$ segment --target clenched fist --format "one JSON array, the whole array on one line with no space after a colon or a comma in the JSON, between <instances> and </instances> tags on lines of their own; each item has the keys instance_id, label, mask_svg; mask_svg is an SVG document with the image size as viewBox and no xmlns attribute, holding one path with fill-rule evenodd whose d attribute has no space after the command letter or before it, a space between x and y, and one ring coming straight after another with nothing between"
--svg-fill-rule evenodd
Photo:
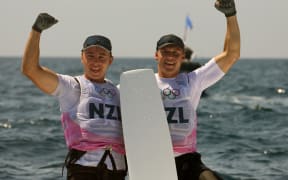
<instances>
[{"instance_id":1,"label":"clenched fist","mask_svg":"<svg viewBox=\"0 0 288 180\"><path fill-rule=\"evenodd\" d=\"M59 21L47 13L40 13L34 23L32 27L35 31L37 31L41 33L43 30L47 29L58 22Z\"/></svg>"},{"instance_id":2,"label":"clenched fist","mask_svg":"<svg viewBox=\"0 0 288 180\"><path fill-rule=\"evenodd\" d=\"M234 16L236 13L236 9L234 0L216 0L215 4L215 8L221 12L225 14L226 17Z\"/></svg>"}]
</instances>

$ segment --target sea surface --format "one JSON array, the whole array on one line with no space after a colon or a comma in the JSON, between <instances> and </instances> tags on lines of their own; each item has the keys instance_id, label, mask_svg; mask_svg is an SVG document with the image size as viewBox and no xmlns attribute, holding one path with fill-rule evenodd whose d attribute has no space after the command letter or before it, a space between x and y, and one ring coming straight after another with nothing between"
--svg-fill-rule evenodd
<instances>
[{"instance_id":1,"label":"sea surface","mask_svg":"<svg viewBox=\"0 0 288 180\"><path fill-rule=\"evenodd\" d=\"M288 60L278 59L240 59L222 80L206 90L207 96L202 98L198 110L198 149L206 165L220 173L225 180L288 180ZM61 174L61 169L67 150L60 121L59 105L55 98L41 92L25 77L20 73L21 57L0 57L0 180L57 180L66 179ZM150 68L156 70L156 62L151 58L114 58L114 64L110 67L107 77L118 84L121 72L138 68ZM79 58L41 58L41 64L59 73L73 75L78 75L82 73L82 65ZM195 59L201 63L205 63L209 59Z\"/></svg>"}]
</instances>

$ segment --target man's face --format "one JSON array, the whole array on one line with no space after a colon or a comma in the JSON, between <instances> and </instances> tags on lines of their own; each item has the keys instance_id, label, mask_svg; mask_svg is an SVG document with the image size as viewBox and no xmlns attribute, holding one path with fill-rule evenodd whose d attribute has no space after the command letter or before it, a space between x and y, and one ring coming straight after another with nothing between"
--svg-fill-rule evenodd
<instances>
[{"instance_id":1,"label":"man's face","mask_svg":"<svg viewBox=\"0 0 288 180\"><path fill-rule=\"evenodd\" d=\"M172 45L168 45L166 46L165 46L156 51L155 56L155 58L158 62L158 73L160 77L168 78L175 77L176 77L179 72L182 61L183 62L185 55L184 57L184 53L183 49L182 49L177 46Z\"/></svg>"},{"instance_id":2,"label":"man's face","mask_svg":"<svg viewBox=\"0 0 288 180\"><path fill-rule=\"evenodd\" d=\"M84 73L86 78L94 82L103 83L105 78L106 73L109 67L113 60L113 57L110 52L100 47L95 46L87 49L82 52L82 63L84 67Z\"/></svg>"}]
</instances>

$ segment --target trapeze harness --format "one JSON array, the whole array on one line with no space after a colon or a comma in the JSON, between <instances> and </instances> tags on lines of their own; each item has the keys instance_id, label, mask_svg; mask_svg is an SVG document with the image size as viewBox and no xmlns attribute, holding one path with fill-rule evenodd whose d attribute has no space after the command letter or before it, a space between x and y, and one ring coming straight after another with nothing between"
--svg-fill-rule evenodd
<instances>
[{"instance_id":1,"label":"trapeze harness","mask_svg":"<svg viewBox=\"0 0 288 180\"><path fill-rule=\"evenodd\" d=\"M69 152L66 157L63 167L66 166L68 170L73 165L88 151L100 149L106 149L101 159L96 168L104 167L107 156L109 157L112 163L113 171L118 172L115 161L110 151L113 150L118 153L123 154L125 153L122 131L120 107L119 106L120 102L119 98L118 89L109 81L107 79L105 84L95 84L81 76L74 77L80 86L80 98L75 119L72 118L68 112L62 112L62 127L63 125L66 143L69 149ZM126 165L126 171L123 170L123 174L127 174L127 162Z\"/></svg>"}]
</instances>

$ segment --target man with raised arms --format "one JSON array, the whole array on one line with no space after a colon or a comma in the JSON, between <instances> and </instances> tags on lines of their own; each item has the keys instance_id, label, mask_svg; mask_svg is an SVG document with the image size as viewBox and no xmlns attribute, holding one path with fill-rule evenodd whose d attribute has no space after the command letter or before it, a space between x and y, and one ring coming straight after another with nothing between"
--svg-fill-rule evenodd
<instances>
[{"instance_id":1,"label":"man with raised arms","mask_svg":"<svg viewBox=\"0 0 288 180\"><path fill-rule=\"evenodd\" d=\"M42 31L58 22L55 18L46 13L41 13L37 18L32 28L25 50L22 62L22 73L26 76L43 92L57 97L59 101L65 138L69 151L66 158L65 163L67 170L67 180L124 180L126 175L127 169L124 152L125 153L123 140L120 107L120 101L119 92L116 86L112 82L105 78L107 71L113 61L111 41L106 37L101 35L91 35L85 39L81 53L81 59L84 69L84 74L76 77L66 75L58 74L47 68L40 65L39 60L40 52L39 47Z\"/></svg>"},{"instance_id":2,"label":"man with raised arms","mask_svg":"<svg viewBox=\"0 0 288 180\"><path fill-rule=\"evenodd\" d=\"M240 33L237 20L234 0L217 0L215 4L216 9L223 13L226 17L226 25L227 27L223 51L221 52L204 65L197 69L191 72L180 73L180 68L181 64L185 58L184 49L184 44L181 38L173 34L168 34L161 37L158 41L156 47L155 58L158 63L158 71L155 75L160 89L169 125L176 162L177 172L179 180L221 180L222 178L215 172L208 168L201 160L201 156L197 151L197 116L196 112L202 92L207 88L220 80L240 57Z\"/></svg>"}]
</instances>

